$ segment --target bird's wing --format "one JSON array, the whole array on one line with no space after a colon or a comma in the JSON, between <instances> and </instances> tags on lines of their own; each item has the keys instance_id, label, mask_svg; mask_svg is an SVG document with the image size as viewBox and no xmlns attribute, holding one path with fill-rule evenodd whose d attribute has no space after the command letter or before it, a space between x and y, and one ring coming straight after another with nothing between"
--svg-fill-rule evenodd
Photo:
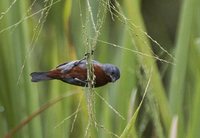
<instances>
[{"instance_id":1,"label":"bird's wing","mask_svg":"<svg viewBox=\"0 0 200 138\"><path fill-rule=\"evenodd\" d=\"M55 67L58 68L69 63L70 62L66 62L61 64L57 66Z\"/></svg>"},{"instance_id":2,"label":"bird's wing","mask_svg":"<svg viewBox=\"0 0 200 138\"><path fill-rule=\"evenodd\" d=\"M68 62L61 64L56 67L57 69L61 70L62 73L66 73L67 72L76 66L78 66L83 69L86 69L86 60L77 60L69 62ZM100 66L100 63L94 60L93 61L92 60L93 64L99 64Z\"/></svg>"},{"instance_id":3,"label":"bird's wing","mask_svg":"<svg viewBox=\"0 0 200 138\"><path fill-rule=\"evenodd\" d=\"M82 68L83 68L87 67L85 66L86 62L85 60L78 60L74 61L68 62L62 64L58 66L57 65L57 69L61 70L62 73L65 73L69 71L76 66L78 66Z\"/></svg>"}]
</instances>

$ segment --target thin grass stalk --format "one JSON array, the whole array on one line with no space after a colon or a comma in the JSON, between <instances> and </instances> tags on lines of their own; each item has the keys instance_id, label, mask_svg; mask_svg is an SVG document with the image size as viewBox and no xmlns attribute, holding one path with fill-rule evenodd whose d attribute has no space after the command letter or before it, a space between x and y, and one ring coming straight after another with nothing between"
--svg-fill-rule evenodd
<instances>
[{"instance_id":1,"label":"thin grass stalk","mask_svg":"<svg viewBox=\"0 0 200 138\"><path fill-rule=\"evenodd\" d=\"M95 77L94 74L94 70L92 61L93 59L93 51L95 50L94 48L93 41L92 41L88 38L91 38L95 34L97 30L96 25L94 21L94 17L93 11L91 5L91 1L89 0L86 1L88 11L86 15L86 21L85 26L87 27L85 31L87 31L84 33L88 36L86 36L85 51L86 55L85 56L87 63L87 80L86 97L87 101L88 119L88 124L85 133L85 137L94 137L94 132L96 125L95 123L96 121L94 109L94 92L93 94L94 82ZM90 27L88 26L91 25Z\"/></svg>"},{"instance_id":2,"label":"thin grass stalk","mask_svg":"<svg viewBox=\"0 0 200 138\"><path fill-rule=\"evenodd\" d=\"M26 118L20 122L17 126L10 130L5 136L5 138L10 138L14 137L17 132L19 131L29 123L36 117L38 116L43 112L54 105L55 104L63 100L68 97L70 97L74 95L80 93L78 92L71 92L71 93L64 95L63 95L52 100L43 105L37 110L35 111Z\"/></svg>"}]
</instances>

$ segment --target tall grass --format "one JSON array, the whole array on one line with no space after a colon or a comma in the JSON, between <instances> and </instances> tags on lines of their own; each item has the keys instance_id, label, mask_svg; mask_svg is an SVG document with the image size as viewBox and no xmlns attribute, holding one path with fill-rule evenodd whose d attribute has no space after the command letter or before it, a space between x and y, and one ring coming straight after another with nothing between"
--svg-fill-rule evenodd
<instances>
[{"instance_id":1,"label":"tall grass","mask_svg":"<svg viewBox=\"0 0 200 138\"><path fill-rule=\"evenodd\" d=\"M183 138L200 137L199 129L199 117L200 113L198 108L200 101L199 87L200 79L200 64L197 62L200 57L199 41L200 37L200 4L199 0L185 0L179 3L175 1L169 1L169 4L179 7L173 9L163 1L146 1L132 0L116 1L102 0L98 1L86 0L66 0L56 1L50 0L44 1L2 0L0 4L0 70L1 74L0 81L0 137L10 134L17 138L64 137L66 138L99 137L178 137ZM94 54L88 57L89 62L93 59L97 60L103 63L111 63L116 65L120 68L121 74L121 78L116 82L97 89L82 88L56 81L36 83L31 83L29 74L34 71L43 71L52 69L59 64L64 62L83 58L85 53L90 52L94 49ZM88 106L88 101L92 103L92 106ZM169 17L167 20L163 15ZM88 73L92 76L92 71Z\"/></svg>"}]
</instances>

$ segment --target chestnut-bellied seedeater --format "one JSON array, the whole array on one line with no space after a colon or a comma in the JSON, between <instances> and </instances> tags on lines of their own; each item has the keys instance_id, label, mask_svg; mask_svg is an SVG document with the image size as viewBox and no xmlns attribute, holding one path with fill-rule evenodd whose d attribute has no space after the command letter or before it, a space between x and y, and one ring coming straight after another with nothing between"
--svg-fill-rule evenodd
<instances>
[{"instance_id":1,"label":"chestnut-bellied seedeater","mask_svg":"<svg viewBox=\"0 0 200 138\"><path fill-rule=\"evenodd\" d=\"M84 60L78 60L64 63L58 66L54 69L49 71L43 72L34 72L30 74L32 78L31 82L37 82L47 80L52 80L56 79L74 85L85 87L87 87L88 82L87 79L87 62L84 58ZM120 73L119 69L115 65L109 64L102 64L94 60L91 62L93 63L95 79L94 80L94 87L98 87L103 86L110 82L114 82L120 78Z\"/></svg>"}]
</instances>

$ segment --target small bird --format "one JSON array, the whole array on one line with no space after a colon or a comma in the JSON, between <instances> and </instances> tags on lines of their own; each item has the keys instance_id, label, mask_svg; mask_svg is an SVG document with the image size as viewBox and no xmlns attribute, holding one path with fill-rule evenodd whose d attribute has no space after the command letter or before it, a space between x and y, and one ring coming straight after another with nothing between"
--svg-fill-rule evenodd
<instances>
[{"instance_id":1,"label":"small bird","mask_svg":"<svg viewBox=\"0 0 200 138\"><path fill-rule=\"evenodd\" d=\"M55 79L63 81L63 82L78 86L87 87L88 82L87 79L87 61L84 59L80 60L77 60L69 62L67 62L57 66L56 69L51 70L46 72L34 72L30 74L32 78L31 82L37 82L47 80L51 80ZM120 78L120 73L119 69L115 65L109 64L102 64L94 60L91 62L93 63L95 79L94 82L94 87L100 87L105 85L110 82L114 82Z\"/></svg>"}]
</instances>

